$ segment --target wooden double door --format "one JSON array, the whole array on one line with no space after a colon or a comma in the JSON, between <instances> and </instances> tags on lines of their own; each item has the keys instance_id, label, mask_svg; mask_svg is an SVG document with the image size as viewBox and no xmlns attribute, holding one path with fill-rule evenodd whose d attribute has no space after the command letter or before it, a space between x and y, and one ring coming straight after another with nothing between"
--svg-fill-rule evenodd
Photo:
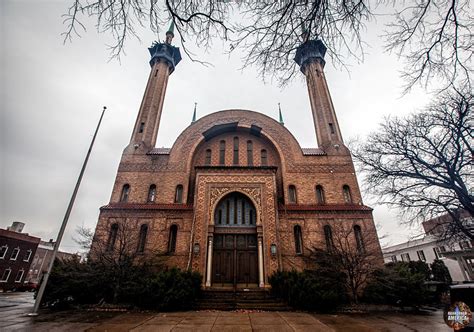
<instances>
[{"instance_id":1,"label":"wooden double door","mask_svg":"<svg viewBox=\"0 0 474 332\"><path fill-rule=\"evenodd\" d=\"M258 263L257 234L214 234L214 240L212 278L213 285L218 286L238 286L247 287L251 284L258 284Z\"/></svg>"}]
</instances>

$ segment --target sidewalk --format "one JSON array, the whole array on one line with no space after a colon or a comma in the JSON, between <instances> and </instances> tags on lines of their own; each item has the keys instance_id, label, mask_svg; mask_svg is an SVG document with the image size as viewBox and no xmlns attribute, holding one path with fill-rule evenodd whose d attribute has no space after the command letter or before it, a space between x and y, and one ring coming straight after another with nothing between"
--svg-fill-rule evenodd
<instances>
[{"instance_id":1,"label":"sidewalk","mask_svg":"<svg viewBox=\"0 0 474 332\"><path fill-rule=\"evenodd\" d=\"M102 331L151 331L155 332L174 331L260 331L271 332L276 331L353 332L399 332L410 331L431 332L435 331L446 332L452 331L444 323L441 311L419 314L381 312L366 314L317 314L298 312L246 312L218 311L195 311L164 313L150 312L117 312L67 311L46 311L37 317L30 317L26 314L31 312L33 304L32 294L24 293L0 294L0 331L27 331L39 332L72 331L76 332L83 331L97 332Z\"/></svg>"}]
</instances>

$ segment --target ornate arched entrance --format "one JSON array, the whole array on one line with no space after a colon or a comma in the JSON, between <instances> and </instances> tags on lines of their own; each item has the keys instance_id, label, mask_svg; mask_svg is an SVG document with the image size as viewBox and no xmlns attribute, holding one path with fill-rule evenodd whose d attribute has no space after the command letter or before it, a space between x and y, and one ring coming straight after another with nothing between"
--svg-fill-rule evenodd
<instances>
[{"instance_id":1,"label":"ornate arched entrance","mask_svg":"<svg viewBox=\"0 0 474 332\"><path fill-rule=\"evenodd\" d=\"M256 210L251 200L243 194L238 192L233 192L223 197L216 206L214 213L214 238L212 268L212 284L215 286L227 286L242 287L257 286L259 281L258 260L258 247L256 221Z\"/></svg>"}]
</instances>

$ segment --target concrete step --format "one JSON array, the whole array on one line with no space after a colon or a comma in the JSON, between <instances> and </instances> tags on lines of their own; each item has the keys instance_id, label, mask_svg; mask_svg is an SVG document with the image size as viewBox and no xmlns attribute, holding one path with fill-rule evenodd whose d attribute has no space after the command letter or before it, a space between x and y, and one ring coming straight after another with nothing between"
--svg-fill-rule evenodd
<instances>
[{"instance_id":1,"label":"concrete step","mask_svg":"<svg viewBox=\"0 0 474 332\"><path fill-rule=\"evenodd\" d=\"M198 301L196 305L196 309L207 310L215 309L216 310L229 310L244 309L255 310L278 311L286 311L291 309L286 303L272 296L269 291L260 289L251 291L243 291L221 290L204 290L202 296Z\"/></svg>"}]
</instances>

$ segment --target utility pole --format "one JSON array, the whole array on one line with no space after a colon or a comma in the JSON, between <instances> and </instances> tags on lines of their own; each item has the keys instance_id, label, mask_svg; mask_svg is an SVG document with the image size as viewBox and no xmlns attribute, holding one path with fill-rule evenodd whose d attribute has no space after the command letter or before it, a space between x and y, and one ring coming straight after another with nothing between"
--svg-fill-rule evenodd
<instances>
[{"instance_id":1,"label":"utility pole","mask_svg":"<svg viewBox=\"0 0 474 332\"><path fill-rule=\"evenodd\" d=\"M97 135L106 107L104 106L96 129L89 148L81 170L68 206L60 229L55 243L50 263L46 272L44 275L37 295L32 313L28 314L30 316L37 316L39 307L54 263L67 223L74 204L77 193L84 173L86 168L89 157Z\"/></svg>"}]
</instances>

